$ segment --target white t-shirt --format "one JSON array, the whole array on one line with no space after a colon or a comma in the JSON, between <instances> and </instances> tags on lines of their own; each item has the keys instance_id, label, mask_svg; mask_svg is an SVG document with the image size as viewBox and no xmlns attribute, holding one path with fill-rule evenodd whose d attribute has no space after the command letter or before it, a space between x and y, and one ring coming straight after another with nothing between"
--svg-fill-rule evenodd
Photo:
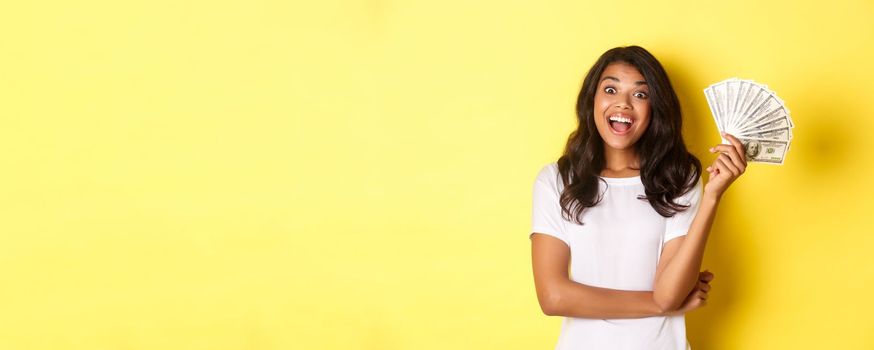
<instances>
[{"instance_id":1,"label":"white t-shirt","mask_svg":"<svg viewBox=\"0 0 874 350\"><path fill-rule=\"evenodd\" d=\"M573 281L590 286L631 291L652 291L659 257L664 243L672 239L686 234L697 211L702 191L701 180L689 192L675 201L681 204L692 204L689 208L669 218L660 216L646 200L637 199L645 190L639 176L627 178L602 178L607 184L599 181L600 191L603 195L600 203L585 210L581 218L584 226L565 220L562 216L559 198L564 186L559 177L557 163L552 163L543 167L537 176L533 190L532 231L557 237L570 247L570 276ZM624 319L592 319L565 317L555 350L589 350L593 349L628 350L652 349L665 350L684 350L688 348L686 337L684 315Z\"/></svg>"}]
</instances>

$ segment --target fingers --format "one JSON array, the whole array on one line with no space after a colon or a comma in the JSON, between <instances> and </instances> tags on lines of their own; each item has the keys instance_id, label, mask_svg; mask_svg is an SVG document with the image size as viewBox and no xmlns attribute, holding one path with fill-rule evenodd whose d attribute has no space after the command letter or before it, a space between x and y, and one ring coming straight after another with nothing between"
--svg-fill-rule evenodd
<instances>
[{"instance_id":1,"label":"fingers","mask_svg":"<svg viewBox=\"0 0 874 350\"><path fill-rule=\"evenodd\" d=\"M696 298L703 302L707 300L709 296L709 292L711 288L709 284L705 282L699 282L697 286L694 294Z\"/></svg>"},{"instance_id":2,"label":"fingers","mask_svg":"<svg viewBox=\"0 0 874 350\"><path fill-rule=\"evenodd\" d=\"M744 164L746 164L745 149L741 141L733 135L726 133L722 133L722 134L731 144L735 149L739 155L743 155L745 156L740 158L744 160Z\"/></svg>"},{"instance_id":3,"label":"fingers","mask_svg":"<svg viewBox=\"0 0 874 350\"><path fill-rule=\"evenodd\" d=\"M717 174L718 174L716 167L710 166L706 168L706 170L711 178Z\"/></svg>"},{"instance_id":4,"label":"fingers","mask_svg":"<svg viewBox=\"0 0 874 350\"><path fill-rule=\"evenodd\" d=\"M711 153L719 152L721 156L722 155L726 155L726 160L735 168L739 170L736 174L739 175L743 173L747 165L746 160L744 156L741 155L744 153L739 153L735 147L728 145L721 144L715 146L710 149Z\"/></svg>"},{"instance_id":5,"label":"fingers","mask_svg":"<svg viewBox=\"0 0 874 350\"><path fill-rule=\"evenodd\" d=\"M722 153L717 157L728 169L732 176L736 177L740 175L741 171L737 164L729 156L724 153Z\"/></svg>"},{"instance_id":6,"label":"fingers","mask_svg":"<svg viewBox=\"0 0 874 350\"><path fill-rule=\"evenodd\" d=\"M733 171L730 169L726 163L730 163L730 161L725 161L721 158L719 157L713 161L713 166L715 166L717 170L717 174L726 174L730 176L734 175Z\"/></svg>"},{"instance_id":7,"label":"fingers","mask_svg":"<svg viewBox=\"0 0 874 350\"><path fill-rule=\"evenodd\" d=\"M706 300L708 297L708 293L711 289L709 282L713 280L714 276L712 272L706 270L699 273L699 281L696 287L696 295L699 299Z\"/></svg>"},{"instance_id":8,"label":"fingers","mask_svg":"<svg viewBox=\"0 0 874 350\"><path fill-rule=\"evenodd\" d=\"M702 306L706 304L706 300L708 299L711 288L709 282L714 279L714 274L706 270L699 273L699 281L696 287L696 292L695 296L700 300Z\"/></svg>"},{"instance_id":9,"label":"fingers","mask_svg":"<svg viewBox=\"0 0 874 350\"><path fill-rule=\"evenodd\" d=\"M705 282L709 282L708 283L714 279L715 275L707 270L706 270L699 273L699 281Z\"/></svg>"}]
</instances>

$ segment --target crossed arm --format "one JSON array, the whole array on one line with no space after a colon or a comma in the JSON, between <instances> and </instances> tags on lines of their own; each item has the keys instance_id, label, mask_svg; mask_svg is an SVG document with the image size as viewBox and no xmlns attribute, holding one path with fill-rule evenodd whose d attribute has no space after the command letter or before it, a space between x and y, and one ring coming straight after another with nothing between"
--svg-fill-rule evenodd
<instances>
[{"instance_id":1,"label":"crossed arm","mask_svg":"<svg viewBox=\"0 0 874 350\"><path fill-rule=\"evenodd\" d=\"M635 318L686 313L703 305L706 298L713 275L706 272L701 274L696 288L682 298L682 303L679 308L668 309L656 302L655 292L618 290L591 286L572 281L568 276L569 248L565 243L551 236L535 233L532 237L532 253L536 292L541 309L545 315L603 319ZM668 250L676 250L684 237L670 240L663 251L663 257Z\"/></svg>"},{"instance_id":2,"label":"crossed arm","mask_svg":"<svg viewBox=\"0 0 874 350\"><path fill-rule=\"evenodd\" d=\"M536 233L532 235L532 258L537 296L542 310L546 315L585 318L635 318L685 313L703 305L710 287L708 283L714 276L709 273L699 273L707 238L716 210L716 203L702 197L702 202L686 236L675 238L666 243L657 267L653 291L631 291L601 288L574 282L569 277L570 250L566 244L558 239L544 234Z\"/></svg>"},{"instance_id":3,"label":"crossed arm","mask_svg":"<svg viewBox=\"0 0 874 350\"><path fill-rule=\"evenodd\" d=\"M664 311L654 302L653 292L616 290L585 285L570 280L568 273L568 267L570 255L569 247L557 238L535 232L532 236L532 257L536 292L541 309L546 315L585 318L637 318L658 315Z\"/></svg>"},{"instance_id":4,"label":"crossed arm","mask_svg":"<svg viewBox=\"0 0 874 350\"><path fill-rule=\"evenodd\" d=\"M744 173L747 164L742 143L732 135L722 134L731 145L720 144L711 148L709 152L719 154L706 170L710 175L695 216L686 235L671 240L664 245L656 271L653 291L628 291L599 288L574 282L569 278L568 267L570 260L570 251L567 245L556 238L536 233L532 235L532 256L536 290L541 309L548 315L588 318L635 318L683 313L704 305L713 275L708 272L699 273L708 236L722 195L730 184Z\"/></svg>"},{"instance_id":5,"label":"crossed arm","mask_svg":"<svg viewBox=\"0 0 874 350\"><path fill-rule=\"evenodd\" d=\"M570 249L564 242L548 235L537 233L532 234L532 259L537 296L542 310L546 315L586 318L634 318L685 313L703 305L710 287L708 283L713 277L711 273L699 273L708 236L719 200L706 196L701 199L701 203L686 235L668 241L663 248L656 271L653 291L630 291L601 288L574 282L569 277Z\"/></svg>"}]
</instances>

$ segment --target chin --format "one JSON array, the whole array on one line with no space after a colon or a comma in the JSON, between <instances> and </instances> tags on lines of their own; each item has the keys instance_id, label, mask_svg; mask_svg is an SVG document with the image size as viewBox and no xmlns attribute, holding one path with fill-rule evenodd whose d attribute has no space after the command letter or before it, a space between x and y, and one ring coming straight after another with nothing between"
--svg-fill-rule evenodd
<instances>
[{"instance_id":1,"label":"chin","mask_svg":"<svg viewBox=\"0 0 874 350\"><path fill-rule=\"evenodd\" d=\"M604 142L605 147L608 147L612 149L619 150L633 150L634 148L634 143L618 142Z\"/></svg>"},{"instance_id":2,"label":"chin","mask_svg":"<svg viewBox=\"0 0 874 350\"><path fill-rule=\"evenodd\" d=\"M603 140L604 147L608 147L612 149L620 150L624 150L633 149L635 144L640 140L640 136L627 135L623 136L618 136L611 134L606 135L601 134L602 142Z\"/></svg>"}]
</instances>

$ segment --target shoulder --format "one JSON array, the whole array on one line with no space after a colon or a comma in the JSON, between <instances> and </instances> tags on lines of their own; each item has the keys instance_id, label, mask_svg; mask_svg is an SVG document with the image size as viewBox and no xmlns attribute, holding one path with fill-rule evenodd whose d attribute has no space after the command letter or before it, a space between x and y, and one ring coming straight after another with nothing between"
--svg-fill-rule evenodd
<instances>
[{"instance_id":1,"label":"shoulder","mask_svg":"<svg viewBox=\"0 0 874 350\"><path fill-rule=\"evenodd\" d=\"M541 167L537 175L537 180L546 182L558 177L558 172L559 174L557 162L551 162Z\"/></svg>"},{"instance_id":2,"label":"shoulder","mask_svg":"<svg viewBox=\"0 0 874 350\"><path fill-rule=\"evenodd\" d=\"M541 167L536 177L536 181L553 188L558 188L558 185L562 183L560 179L557 162L553 162L545 165Z\"/></svg>"}]
</instances>

